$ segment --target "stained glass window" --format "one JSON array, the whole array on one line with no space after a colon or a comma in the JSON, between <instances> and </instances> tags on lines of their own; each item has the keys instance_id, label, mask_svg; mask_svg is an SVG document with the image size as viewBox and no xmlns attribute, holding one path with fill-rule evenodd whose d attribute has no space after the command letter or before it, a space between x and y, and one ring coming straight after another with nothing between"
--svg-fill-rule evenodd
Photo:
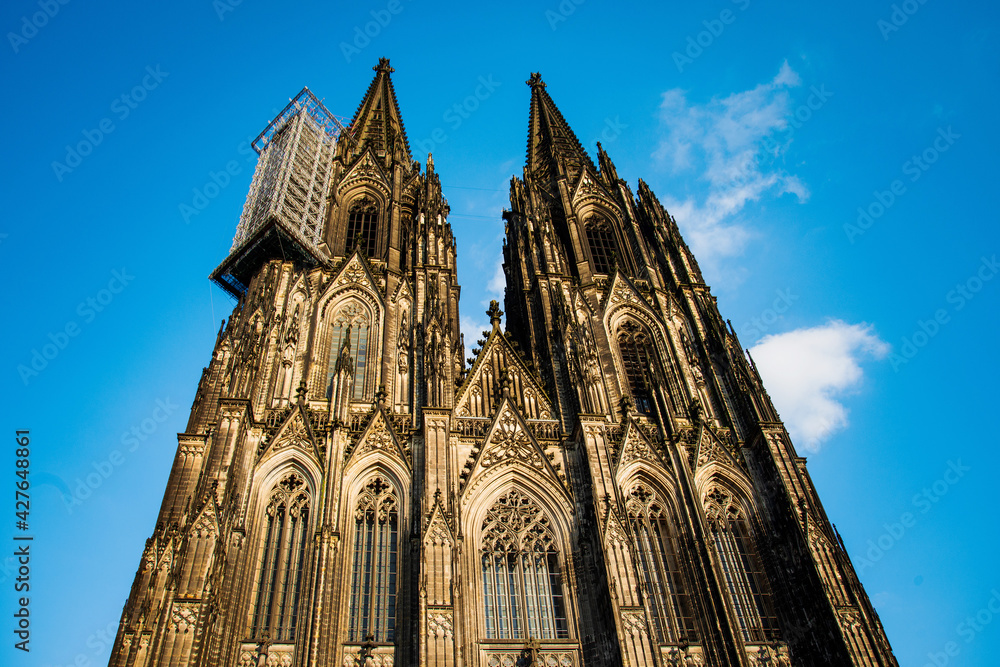
<instances>
[{"instance_id":1,"label":"stained glass window","mask_svg":"<svg viewBox=\"0 0 1000 667\"><path fill-rule=\"evenodd\" d=\"M590 251L594 273L607 274L611 272L617 251L617 246L612 228L606 219L598 216L592 216L586 220L585 229Z\"/></svg>"},{"instance_id":2,"label":"stained glass window","mask_svg":"<svg viewBox=\"0 0 1000 667\"><path fill-rule=\"evenodd\" d=\"M367 311L358 303L350 302L339 309L333 318L332 337L328 367L328 398L332 387L332 380L337 370L337 361L344 350L345 344L349 346L349 352L353 366L353 382L352 399L362 399L365 395L365 384L368 361L369 331L369 319Z\"/></svg>"},{"instance_id":3,"label":"stained glass window","mask_svg":"<svg viewBox=\"0 0 1000 667\"><path fill-rule=\"evenodd\" d=\"M375 642L390 643L394 640L396 613L398 554L399 502L393 487L382 476L375 476L366 484L358 500L355 512L355 530L349 626L349 640L359 642L366 641L371 634Z\"/></svg>"},{"instance_id":4,"label":"stained glass window","mask_svg":"<svg viewBox=\"0 0 1000 667\"><path fill-rule=\"evenodd\" d=\"M769 588L760 557L756 549L741 507L723 489L715 488L706 497L706 510L713 542L744 641L751 642L767 641L779 638L779 630Z\"/></svg>"},{"instance_id":5,"label":"stained glass window","mask_svg":"<svg viewBox=\"0 0 1000 667\"><path fill-rule=\"evenodd\" d=\"M265 512L264 533L260 554L260 569L251 632L253 637L260 639L266 632L272 641L294 641L298 617L298 607L302 584L303 570L309 538L308 524L310 501L304 479L298 473L290 472L272 490Z\"/></svg>"},{"instance_id":6,"label":"stained glass window","mask_svg":"<svg viewBox=\"0 0 1000 667\"><path fill-rule=\"evenodd\" d=\"M367 257L376 257L378 246L378 235L379 209L376 203L367 197L362 197L352 203L349 209L346 240L346 253L350 254L356 247L360 247Z\"/></svg>"},{"instance_id":7,"label":"stained glass window","mask_svg":"<svg viewBox=\"0 0 1000 667\"><path fill-rule=\"evenodd\" d=\"M675 526L662 500L649 488L641 484L631 489L626 501L626 508L633 535L640 573L648 600L658 641L663 642L697 641L692 604L682 573L683 559Z\"/></svg>"},{"instance_id":8,"label":"stained glass window","mask_svg":"<svg viewBox=\"0 0 1000 667\"><path fill-rule=\"evenodd\" d=\"M539 506L519 491L511 490L497 500L490 509L483 524L482 569L487 639L556 639L569 638L558 553L549 520Z\"/></svg>"}]
</instances>

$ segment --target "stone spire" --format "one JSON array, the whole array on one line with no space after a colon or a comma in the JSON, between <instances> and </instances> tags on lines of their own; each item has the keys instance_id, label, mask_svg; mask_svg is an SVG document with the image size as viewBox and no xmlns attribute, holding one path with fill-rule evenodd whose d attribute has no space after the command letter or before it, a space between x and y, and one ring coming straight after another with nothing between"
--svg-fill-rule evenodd
<instances>
[{"instance_id":1,"label":"stone spire","mask_svg":"<svg viewBox=\"0 0 1000 667\"><path fill-rule=\"evenodd\" d=\"M353 141L348 142L356 155L369 145L380 155L387 153L408 164L412 159L409 146L390 75L394 70L389 64L389 58L380 58L378 63L373 69L376 74L356 112L348 128L349 135Z\"/></svg>"},{"instance_id":2,"label":"stone spire","mask_svg":"<svg viewBox=\"0 0 1000 667\"><path fill-rule=\"evenodd\" d=\"M541 180L554 179L563 174L574 180L583 166L588 165L596 172L593 162L547 92L540 73L535 72L526 82L531 88L526 168L528 174Z\"/></svg>"}]
</instances>

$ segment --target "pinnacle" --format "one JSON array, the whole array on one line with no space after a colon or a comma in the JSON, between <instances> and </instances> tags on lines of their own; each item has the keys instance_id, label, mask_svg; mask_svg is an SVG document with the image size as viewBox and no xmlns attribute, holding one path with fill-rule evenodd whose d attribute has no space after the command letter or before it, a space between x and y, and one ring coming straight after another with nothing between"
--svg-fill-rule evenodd
<instances>
[{"instance_id":1,"label":"pinnacle","mask_svg":"<svg viewBox=\"0 0 1000 667\"><path fill-rule=\"evenodd\" d=\"M546 90L546 84L542 82L540 73L534 72L526 83L531 87L527 157L528 170L535 174L541 167L555 174L554 164L567 159L579 165L587 164L597 171L582 145Z\"/></svg>"},{"instance_id":2,"label":"pinnacle","mask_svg":"<svg viewBox=\"0 0 1000 667\"><path fill-rule=\"evenodd\" d=\"M376 151L385 151L392 155L398 139L407 164L411 161L409 145L390 74L395 71L390 65L388 58L380 58L377 65L372 68L376 73L350 124L350 130L360 152L366 144L373 146Z\"/></svg>"}]
</instances>

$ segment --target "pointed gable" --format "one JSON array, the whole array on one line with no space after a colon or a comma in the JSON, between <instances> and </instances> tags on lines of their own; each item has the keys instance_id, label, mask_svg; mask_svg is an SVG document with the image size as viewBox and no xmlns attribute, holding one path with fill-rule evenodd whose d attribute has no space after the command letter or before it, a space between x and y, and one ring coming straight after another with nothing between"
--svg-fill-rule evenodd
<instances>
[{"instance_id":1,"label":"pointed gable","mask_svg":"<svg viewBox=\"0 0 1000 667\"><path fill-rule=\"evenodd\" d=\"M579 209L584 202L597 202L615 212L618 217L622 217L622 213L611 192L609 192L596 172L586 166L582 171L572 190L571 199L575 208Z\"/></svg>"},{"instance_id":2,"label":"pointed gable","mask_svg":"<svg viewBox=\"0 0 1000 667\"><path fill-rule=\"evenodd\" d=\"M215 536L219 534L219 509L214 493L209 493L201 507L196 514L194 519L191 524L191 534L200 537L204 536L209 537Z\"/></svg>"},{"instance_id":3,"label":"pointed gable","mask_svg":"<svg viewBox=\"0 0 1000 667\"><path fill-rule=\"evenodd\" d=\"M392 187L390 178L373 154L374 149L367 147L348 167L337 188L339 193L344 193L362 183L372 187L380 192L388 199L391 195Z\"/></svg>"},{"instance_id":4,"label":"pointed gable","mask_svg":"<svg viewBox=\"0 0 1000 667\"><path fill-rule=\"evenodd\" d=\"M399 303L405 301L413 302L413 293L409 283L409 279L404 277L399 283L396 288L390 300L394 303Z\"/></svg>"},{"instance_id":5,"label":"pointed gable","mask_svg":"<svg viewBox=\"0 0 1000 667\"><path fill-rule=\"evenodd\" d=\"M719 463L725 466L740 469L741 465L720 438L711 428L702 427L697 449L695 454L693 470L697 470L711 463Z\"/></svg>"},{"instance_id":6,"label":"pointed gable","mask_svg":"<svg viewBox=\"0 0 1000 667\"><path fill-rule=\"evenodd\" d=\"M672 471L672 466L653 444L649 437L634 419L630 419L625 429L621 446L618 451L615 467L616 473L631 463L637 461L643 461L656 467Z\"/></svg>"},{"instance_id":7,"label":"pointed gable","mask_svg":"<svg viewBox=\"0 0 1000 667\"><path fill-rule=\"evenodd\" d=\"M511 395L515 397L520 411L529 419L555 420L555 412L540 382L520 357L499 327L498 319L476 359L469 374L456 396L455 413L457 417L487 418L493 414L505 382L509 385Z\"/></svg>"},{"instance_id":8,"label":"pointed gable","mask_svg":"<svg viewBox=\"0 0 1000 667\"><path fill-rule=\"evenodd\" d=\"M630 544L629 532L625 528L623 522L615 509L609 507L604 525L605 546L614 545L622 546Z\"/></svg>"},{"instance_id":9,"label":"pointed gable","mask_svg":"<svg viewBox=\"0 0 1000 667\"><path fill-rule=\"evenodd\" d=\"M395 431L383 407L379 406L366 426L358 437L355 445L346 451L344 457L345 465L352 460L357 459L370 452L377 451L400 461L409 470L411 466L411 455L409 449L403 445Z\"/></svg>"},{"instance_id":10,"label":"pointed gable","mask_svg":"<svg viewBox=\"0 0 1000 667\"><path fill-rule=\"evenodd\" d=\"M605 312L617 306L630 304L641 307L643 310L650 311L649 304L632 282L620 271L616 270L602 301L602 310Z\"/></svg>"},{"instance_id":11,"label":"pointed gable","mask_svg":"<svg viewBox=\"0 0 1000 667\"><path fill-rule=\"evenodd\" d=\"M455 543L455 535L447 514L442 504L440 494L440 489L435 494L434 503L427 523L424 532L424 543L431 545L452 547Z\"/></svg>"},{"instance_id":12,"label":"pointed gable","mask_svg":"<svg viewBox=\"0 0 1000 667\"><path fill-rule=\"evenodd\" d=\"M549 481L569 495L569 491L564 474L558 471L528 428L523 416L509 397L504 396L481 446L475 447L460 476L460 493L465 494L499 472L512 467L526 468Z\"/></svg>"},{"instance_id":13,"label":"pointed gable","mask_svg":"<svg viewBox=\"0 0 1000 667\"><path fill-rule=\"evenodd\" d=\"M258 464L290 449L295 450L306 456L312 458L322 469L323 465L323 458L321 450L313 433L309 418L302 405L296 405L271 437L262 441L258 453Z\"/></svg>"},{"instance_id":14,"label":"pointed gable","mask_svg":"<svg viewBox=\"0 0 1000 667\"><path fill-rule=\"evenodd\" d=\"M328 285L328 295L338 292L351 290L364 295L369 302L379 310L384 309L384 281L377 279L368 262L359 250L355 250L341 266ZM325 308L331 301L327 301L324 305L322 314L325 315Z\"/></svg>"}]
</instances>

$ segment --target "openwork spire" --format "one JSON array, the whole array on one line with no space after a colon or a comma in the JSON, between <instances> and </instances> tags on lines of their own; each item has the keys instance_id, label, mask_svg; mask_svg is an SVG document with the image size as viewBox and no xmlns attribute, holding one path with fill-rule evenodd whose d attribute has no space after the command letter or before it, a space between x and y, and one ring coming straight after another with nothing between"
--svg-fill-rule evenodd
<instances>
[{"instance_id":1,"label":"openwork spire","mask_svg":"<svg viewBox=\"0 0 1000 667\"><path fill-rule=\"evenodd\" d=\"M527 166L529 174L547 177L555 177L558 173L557 164L561 162L567 173L574 179L585 163L596 172L592 161L549 95L540 74L536 72L525 83L531 87L531 96L527 150Z\"/></svg>"},{"instance_id":2,"label":"openwork spire","mask_svg":"<svg viewBox=\"0 0 1000 667\"><path fill-rule=\"evenodd\" d=\"M380 58L378 64L372 69L377 73L353 117L349 128L356 154L369 144L377 151L395 154L398 149L407 162L412 161L410 150L401 115L390 76L395 70L391 67L387 58Z\"/></svg>"}]
</instances>

